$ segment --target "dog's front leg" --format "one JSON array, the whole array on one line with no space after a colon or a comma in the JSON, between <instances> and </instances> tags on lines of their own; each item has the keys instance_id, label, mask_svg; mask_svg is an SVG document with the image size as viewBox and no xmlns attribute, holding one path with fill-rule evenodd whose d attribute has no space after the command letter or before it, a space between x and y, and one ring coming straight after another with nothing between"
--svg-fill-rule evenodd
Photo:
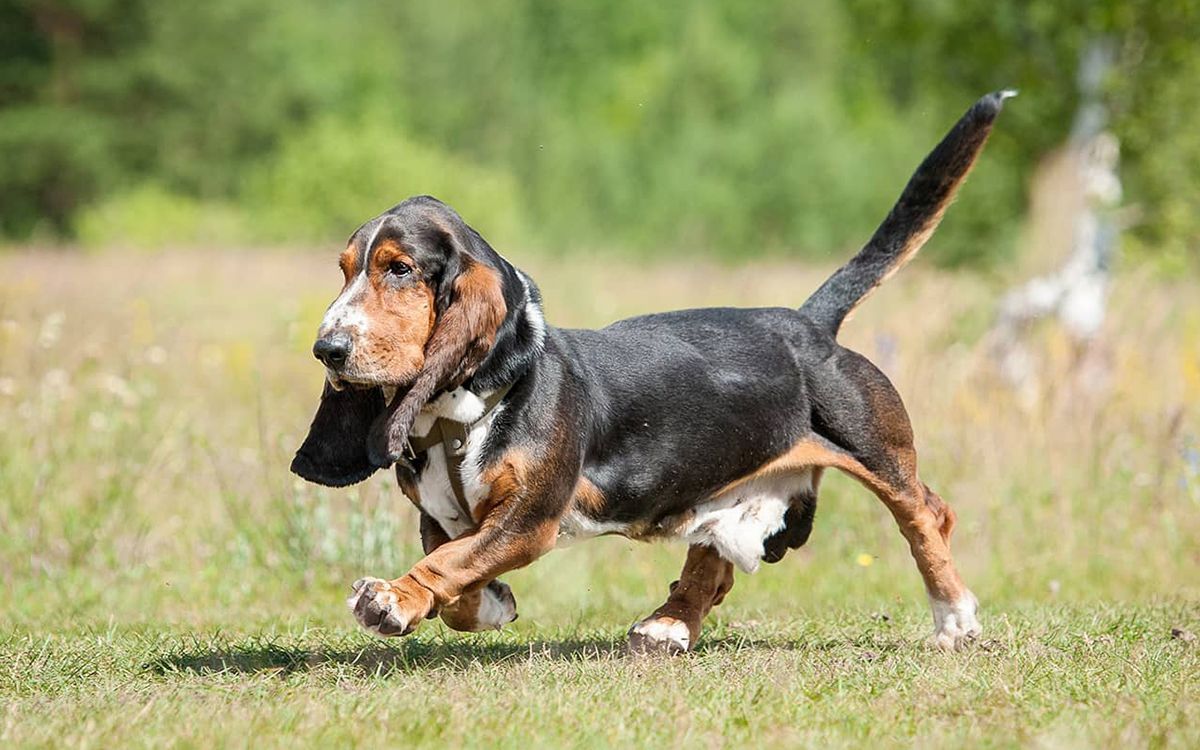
<instances>
[{"instance_id":1,"label":"dog's front leg","mask_svg":"<svg viewBox=\"0 0 1200 750\"><path fill-rule=\"evenodd\" d=\"M542 502L543 498L525 497L521 483L494 482L493 496L484 507L489 508L478 529L438 546L402 577L392 580L365 578L355 582L348 604L360 624L369 631L384 636L400 636L410 632L432 613L455 612L460 602L465 606L486 587L498 585L493 579L504 573L527 565L554 547L558 530L558 514L552 511L553 503Z\"/></svg>"},{"instance_id":2,"label":"dog's front leg","mask_svg":"<svg viewBox=\"0 0 1200 750\"><path fill-rule=\"evenodd\" d=\"M443 608L437 613L448 627L463 632L477 632L499 629L517 619L517 608L515 598L510 587L497 579L488 582L482 587L465 593L455 602ZM427 555L452 540L436 520L423 512L420 519L420 531L423 549Z\"/></svg>"}]
</instances>

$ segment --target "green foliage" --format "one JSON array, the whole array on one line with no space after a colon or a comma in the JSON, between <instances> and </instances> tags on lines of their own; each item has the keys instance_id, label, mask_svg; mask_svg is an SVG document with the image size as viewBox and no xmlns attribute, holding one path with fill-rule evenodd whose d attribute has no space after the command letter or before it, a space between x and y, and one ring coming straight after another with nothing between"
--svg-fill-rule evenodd
<instances>
[{"instance_id":1,"label":"green foliage","mask_svg":"<svg viewBox=\"0 0 1200 750\"><path fill-rule=\"evenodd\" d=\"M284 140L275 156L249 171L243 191L246 206L253 216L252 233L267 241L320 241L349 234L362 221L398 202L398 197L427 192L446 200L497 241L514 240L520 235L521 219L518 189L512 175L476 165L465 159L413 141L389 126L385 118L367 117L353 124L337 118L324 119Z\"/></svg>"},{"instance_id":2,"label":"green foliage","mask_svg":"<svg viewBox=\"0 0 1200 750\"><path fill-rule=\"evenodd\" d=\"M193 198L169 191L152 183L143 184L78 210L74 228L77 239L87 247L125 246L144 250L173 249L183 246L227 245L249 236L244 215L229 206L215 202L201 202Z\"/></svg>"},{"instance_id":3,"label":"green foliage","mask_svg":"<svg viewBox=\"0 0 1200 750\"><path fill-rule=\"evenodd\" d=\"M22 0L0 9L0 235L19 239L38 233L130 244L203 244L233 232L240 241L335 242L375 211L412 194L433 193L453 203L491 238L560 251L589 246L640 254L697 250L735 258L777 250L810 255L839 254L868 236L923 153L977 95L1006 85L1021 89L974 180L929 252L944 263L978 265L1007 257L1024 203L1025 182L1037 158L1064 142L1077 104L1076 68L1081 49L1098 37L1111 38L1119 54L1107 89L1113 127L1123 143L1128 202L1137 208L1136 246L1176 264L1195 258L1200 242L1200 212L1193 184L1200 169L1200 142L1188 126L1200 112L1200 67L1187 32L1200 24L1193 0L1069 2L886 0L799 3L514 1L503 3L376 4L227 0L185 5L145 0ZM129 225L131 211L152 224L154 213L136 209L154 195L175 202L157 227ZM224 218L211 226L209 204Z\"/></svg>"}]
</instances>

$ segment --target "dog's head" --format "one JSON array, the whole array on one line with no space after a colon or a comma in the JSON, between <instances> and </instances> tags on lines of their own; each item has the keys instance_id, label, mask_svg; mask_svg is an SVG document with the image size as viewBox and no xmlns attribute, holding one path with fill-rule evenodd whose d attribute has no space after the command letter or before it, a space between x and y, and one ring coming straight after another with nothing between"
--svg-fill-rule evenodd
<instances>
[{"instance_id":1,"label":"dog's head","mask_svg":"<svg viewBox=\"0 0 1200 750\"><path fill-rule=\"evenodd\" d=\"M399 459L418 410L438 391L455 388L479 373L486 363L503 349L495 374L499 378L521 351L520 322L535 314L540 318L536 289L445 204L426 196L407 200L357 229L339 258L344 286L322 319L312 353L326 366L326 385L309 433L292 462L292 470L305 479L330 486L351 485ZM384 393L396 393L388 404Z\"/></svg>"}]
</instances>

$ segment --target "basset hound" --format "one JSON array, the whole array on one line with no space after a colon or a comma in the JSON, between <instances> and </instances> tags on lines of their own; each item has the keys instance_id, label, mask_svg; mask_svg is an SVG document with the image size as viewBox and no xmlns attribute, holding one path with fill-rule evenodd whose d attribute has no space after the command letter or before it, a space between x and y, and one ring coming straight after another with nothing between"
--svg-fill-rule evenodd
<instances>
[{"instance_id":1,"label":"basset hound","mask_svg":"<svg viewBox=\"0 0 1200 750\"><path fill-rule=\"evenodd\" d=\"M836 341L841 323L870 292L912 258L930 236L981 151L1008 91L987 95L974 104L919 166L890 212L863 249L797 308L682 310L624 319L599 330L560 329L545 322L539 290L530 277L499 254L451 208L428 195L409 199L357 228L339 259L345 283L321 322L313 354L325 365L325 386L311 429L291 464L294 473L319 484L345 487L393 464L400 489L418 508L425 557L399 578L360 578L348 603L360 625L381 636L402 636L436 615L455 630L497 629L517 618L514 596L498 576L529 564L563 542L610 533L640 540L679 539L688 543L686 561L664 604L628 631L631 650L678 653L695 646L705 617L731 590L735 567L749 573L809 539L821 475L830 466L852 475L883 501L908 541L932 605L935 646L956 650L978 637L977 601L958 574L948 545L956 514L918 475L912 428L899 394L875 365Z\"/></svg>"}]
</instances>

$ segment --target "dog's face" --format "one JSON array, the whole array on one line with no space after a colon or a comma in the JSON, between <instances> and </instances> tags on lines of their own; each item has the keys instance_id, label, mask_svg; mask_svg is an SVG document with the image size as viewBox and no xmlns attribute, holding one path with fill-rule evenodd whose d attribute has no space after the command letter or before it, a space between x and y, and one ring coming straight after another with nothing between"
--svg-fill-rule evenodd
<instances>
[{"instance_id":1,"label":"dog's face","mask_svg":"<svg viewBox=\"0 0 1200 750\"><path fill-rule=\"evenodd\" d=\"M292 470L309 481L336 486L354 483L396 460L420 407L438 390L455 387L474 374L488 356L509 310L499 256L450 208L430 197L411 198L359 228L339 257L344 284L320 324L313 352L325 367L327 384L308 437L293 460ZM385 401L383 388L397 390L390 404Z\"/></svg>"},{"instance_id":2,"label":"dog's face","mask_svg":"<svg viewBox=\"0 0 1200 750\"><path fill-rule=\"evenodd\" d=\"M338 260L345 282L321 322L312 352L325 366L329 384L338 391L347 386L409 386L415 379L425 362L425 349L437 321L437 290L449 270L454 250L438 236L437 230L402 225L386 216L360 227Z\"/></svg>"}]
</instances>

